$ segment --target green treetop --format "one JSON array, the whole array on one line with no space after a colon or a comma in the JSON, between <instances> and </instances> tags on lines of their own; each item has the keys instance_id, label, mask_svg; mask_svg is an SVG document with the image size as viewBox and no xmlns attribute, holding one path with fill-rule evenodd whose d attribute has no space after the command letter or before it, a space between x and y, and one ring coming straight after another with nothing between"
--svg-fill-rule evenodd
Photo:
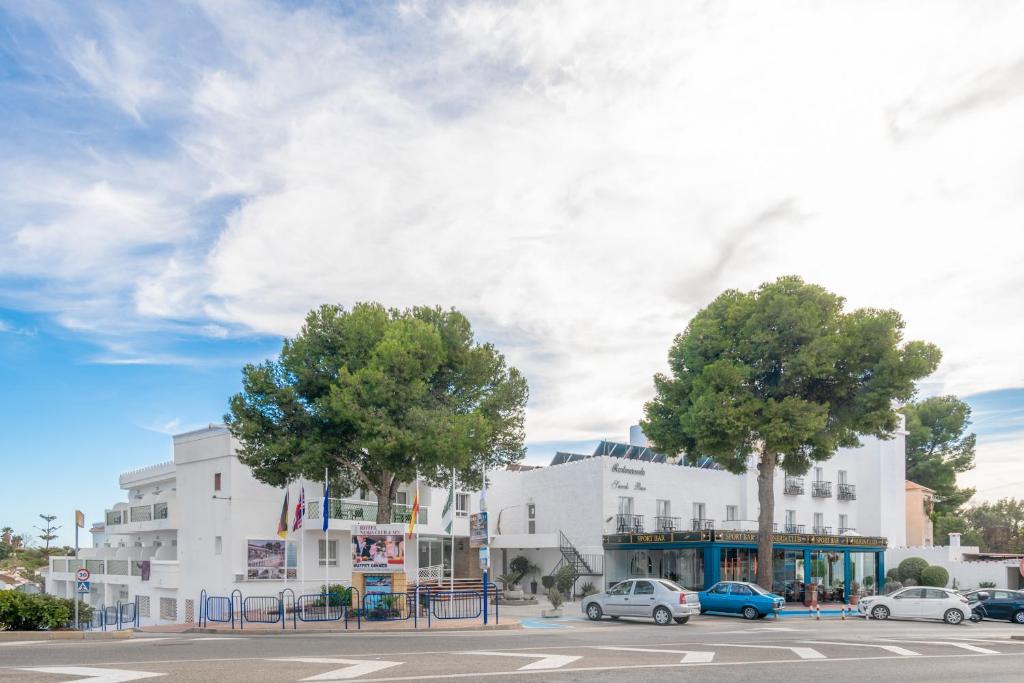
<instances>
[{"instance_id":1,"label":"green treetop","mask_svg":"<svg viewBox=\"0 0 1024 683\"><path fill-rule=\"evenodd\" d=\"M956 396L939 396L907 404L900 409L905 416L908 434L906 441L906 477L910 480L935 491L935 511L937 515L952 514L959 510L975 493L974 488L957 488L956 475L974 468L976 437L973 433L965 434L970 422L971 408Z\"/></svg>"}]
</instances>

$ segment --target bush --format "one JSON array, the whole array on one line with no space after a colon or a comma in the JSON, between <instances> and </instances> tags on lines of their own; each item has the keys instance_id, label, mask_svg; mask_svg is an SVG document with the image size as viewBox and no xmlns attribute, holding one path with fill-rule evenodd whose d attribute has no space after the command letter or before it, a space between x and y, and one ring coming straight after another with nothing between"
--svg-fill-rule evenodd
<instances>
[{"instance_id":1,"label":"bush","mask_svg":"<svg viewBox=\"0 0 1024 683\"><path fill-rule=\"evenodd\" d=\"M44 594L28 595L15 590L0 591L0 630L50 630L65 627L73 617L73 602L69 599L58 598ZM80 604L80 618L87 620L91 614L91 610L84 610L90 615L84 616Z\"/></svg>"},{"instance_id":2,"label":"bush","mask_svg":"<svg viewBox=\"0 0 1024 683\"><path fill-rule=\"evenodd\" d=\"M545 575L541 577L541 582L544 589L550 589L555 586L555 577L550 575Z\"/></svg>"},{"instance_id":3,"label":"bush","mask_svg":"<svg viewBox=\"0 0 1024 683\"><path fill-rule=\"evenodd\" d=\"M904 587L904 586L900 581L891 579L886 581L884 588L885 593L888 594L892 593Z\"/></svg>"},{"instance_id":4,"label":"bush","mask_svg":"<svg viewBox=\"0 0 1024 683\"><path fill-rule=\"evenodd\" d=\"M978 584L978 588L996 588L996 583L989 581L983 581Z\"/></svg>"},{"instance_id":5,"label":"bush","mask_svg":"<svg viewBox=\"0 0 1024 683\"><path fill-rule=\"evenodd\" d=\"M584 597L598 593L599 591L592 582L587 582L581 587L580 592L581 597Z\"/></svg>"},{"instance_id":6,"label":"bush","mask_svg":"<svg viewBox=\"0 0 1024 683\"><path fill-rule=\"evenodd\" d=\"M571 592L575 581L575 577L573 568L569 566L564 566L555 573L555 587L564 595Z\"/></svg>"},{"instance_id":7,"label":"bush","mask_svg":"<svg viewBox=\"0 0 1024 683\"><path fill-rule=\"evenodd\" d=\"M352 589L341 584L333 584L329 585L321 585L320 590L321 594L331 594L330 604L339 604L347 606L351 604Z\"/></svg>"},{"instance_id":8,"label":"bush","mask_svg":"<svg viewBox=\"0 0 1024 683\"><path fill-rule=\"evenodd\" d=\"M525 556L519 555L512 559L509 563L509 567L512 572L518 573L521 577L525 577L539 569L536 566L531 564L529 560Z\"/></svg>"},{"instance_id":9,"label":"bush","mask_svg":"<svg viewBox=\"0 0 1024 683\"><path fill-rule=\"evenodd\" d=\"M911 557L903 560L898 566L899 579L905 583L909 579L913 579L916 584L920 582L921 572L930 565L925 559L917 557Z\"/></svg>"},{"instance_id":10,"label":"bush","mask_svg":"<svg viewBox=\"0 0 1024 683\"><path fill-rule=\"evenodd\" d=\"M944 568L939 566L930 566L921 571L920 585L925 586L940 587L944 587L948 584L949 576L948 571Z\"/></svg>"},{"instance_id":11,"label":"bush","mask_svg":"<svg viewBox=\"0 0 1024 683\"><path fill-rule=\"evenodd\" d=\"M896 581L900 581L899 570L896 568L891 568L886 573L886 579Z\"/></svg>"},{"instance_id":12,"label":"bush","mask_svg":"<svg viewBox=\"0 0 1024 683\"><path fill-rule=\"evenodd\" d=\"M547 592L547 598L554 609L559 609L564 601L564 598L561 592L554 588L550 588Z\"/></svg>"},{"instance_id":13,"label":"bush","mask_svg":"<svg viewBox=\"0 0 1024 683\"><path fill-rule=\"evenodd\" d=\"M511 590L513 586L521 580L522 576L520 573L512 571L506 574L503 574L497 577L497 581L501 583L505 590Z\"/></svg>"},{"instance_id":14,"label":"bush","mask_svg":"<svg viewBox=\"0 0 1024 683\"><path fill-rule=\"evenodd\" d=\"M875 580L874 575L868 575L863 578L863 584L865 588L869 588L874 586Z\"/></svg>"}]
</instances>

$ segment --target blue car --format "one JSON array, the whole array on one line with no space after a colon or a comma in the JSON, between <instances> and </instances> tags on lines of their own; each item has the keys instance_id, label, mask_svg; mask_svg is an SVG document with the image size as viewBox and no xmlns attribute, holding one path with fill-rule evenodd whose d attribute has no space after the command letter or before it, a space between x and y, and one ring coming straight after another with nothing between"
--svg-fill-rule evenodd
<instances>
[{"instance_id":1,"label":"blue car","mask_svg":"<svg viewBox=\"0 0 1024 683\"><path fill-rule=\"evenodd\" d=\"M749 620L757 619L776 612L784 608L785 598L769 592L757 585L752 583L729 581L722 581L699 593L701 613L710 612L738 614Z\"/></svg>"}]
</instances>

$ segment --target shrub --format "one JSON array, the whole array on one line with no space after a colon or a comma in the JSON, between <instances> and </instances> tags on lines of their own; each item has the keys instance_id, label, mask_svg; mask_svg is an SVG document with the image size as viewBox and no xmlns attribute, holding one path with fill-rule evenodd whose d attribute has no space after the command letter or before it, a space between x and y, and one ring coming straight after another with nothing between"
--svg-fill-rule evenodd
<instances>
[{"instance_id":1,"label":"shrub","mask_svg":"<svg viewBox=\"0 0 1024 683\"><path fill-rule=\"evenodd\" d=\"M66 626L73 616L73 602L69 599L58 598L44 594L27 595L18 591L0 591L0 630L51 630ZM80 618L87 620L91 615L91 610L85 610L90 613L83 617L83 611L80 604Z\"/></svg>"},{"instance_id":2,"label":"shrub","mask_svg":"<svg viewBox=\"0 0 1024 683\"><path fill-rule=\"evenodd\" d=\"M555 586L555 577L551 575L545 575L541 577L541 582L544 589L550 589Z\"/></svg>"},{"instance_id":3,"label":"shrub","mask_svg":"<svg viewBox=\"0 0 1024 683\"><path fill-rule=\"evenodd\" d=\"M524 577L538 570L536 566L531 564L527 557L522 555L518 555L509 562L509 567L512 572L518 573L520 577Z\"/></svg>"},{"instance_id":4,"label":"shrub","mask_svg":"<svg viewBox=\"0 0 1024 683\"><path fill-rule=\"evenodd\" d=\"M978 584L978 588L996 588L996 583L989 581L983 581Z\"/></svg>"},{"instance_id":5,"label":"shrub","mask_svg":"<svg viewBox=\"0 0 1024 683\"><path fill-rule=\"evenodd\" d=\"M513 586L519 582L522 577L518 572L509 572L509 573L498 576L496 580L504 586L505 590L510 590Z\"/></svg>"},{"instance_id":6,"label":"shrub","mask_svg":"<svg viewBox=\"0 0 1024 683\"><path fill-rule=\"evenodd\" d=\"M869 588L874 586L875 580L874 575L868 575L863 578L863 584L865 588Z\"/></svg>"},{"instance_id":7,"label":"shrub","mask_svg":"<svg viewBox=\"0 0 1024 683\"><path fill-rule=\"evenodd\" d=\"M599 591L592 582L588 582L583 584L580 590L580 595L584 597L598 593Z\"/></svg>"},{"instance_id":8,"label":"shrub","mask_svg":"<svg viewBox=\"0 0 1024 683\"><path fill-rule=\"evenodd\" d=\"M555 586L563 595L570 593L575 582L575 577L573 568L569 566L564 566L555 573Z\"/></svg>"},{"instance_id":9,"label":"shrub","mask_svg":"<svg viewBox=\"0 0 1024 683\"><path fill-rule=\"evenodd\" d=\"M923 586L944 587L948 584L949 577L948 571L944 568L939 566L929 566L921 572L919 584Z\"/></svg>"},{"instance_id":10,"label":"shrub","mask_svg":"<svg viewBox=\"0 0 1024 683\"><path fill-rule=\"evenodd\" d=\"M916 583L920 583L920 576L922 571L930 565L925 559L917 557L910 557L903 560L898 566L899 579L905 583L909 579L913 579Z\"/></svg>"},{"instance_id":11,"label":"shrub","mask_svg":"<svg viewBox=\"0 0 1024 683\"><path fill-rule=\"evenodd\" d=\"M547 592L547 598L554 609L559 609L564 601L562 593L555 588L550 588Z\"/></svg>"},{"instance_id":12,"label":"shrub","mask_svg":"<svg viewBox=\"0 0 1024 683\"><path fill-rule=\"evenodd\" d=\"M904 587L904 586L901 582L897 580L890 579L885 582L884 588L885 594L889 594Z\"/></svg>"},{"instance_id":13,"label":"shrub","mask_svg":"<svg viewBox=\"0 0 1024 683\"><path fill-rule=\"evenodd\" d=\"M320 590L321 594L331 594L330 603L333 605L337 604L346 605L351 605L352 589L340 584L333 584L329 585L321 585Z\"/></svg>"},{"instance_id":14,"label":"shrub","mask_svg":"<svg viewBox=\"0 0 1024 683\"><path fill-rule=\"evenodd\" d=\"M899 570L896 568L892 568L887 571L886 576L887 579L895 581L900 581Z\"/></svg>"}]
</instances>

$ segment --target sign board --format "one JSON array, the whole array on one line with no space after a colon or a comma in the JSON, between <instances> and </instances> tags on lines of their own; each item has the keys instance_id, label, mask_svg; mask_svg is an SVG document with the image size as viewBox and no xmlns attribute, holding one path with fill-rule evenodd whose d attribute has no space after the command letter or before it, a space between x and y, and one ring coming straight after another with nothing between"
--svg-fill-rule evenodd
<instances>
[{"instance_id":1,"label":"sign board","mask_svg":"<svg viewBox=\"0 0 1024 683\"><path fill-rule=\"evenodd\" d=\"M487 570L490 568L490 564L489 547L485 546L479 548L480 557L479 558L480 562L480 566L482 570Z\"/></svg>"},{"instance_id":2,"label":"sign board","mask_svg":"<svg viewBox=\"0 0 1024 683\"><path fill-rule=\"evenodd\" d=\"M356 571L375 572L391 572L404 571L405 561L405 524L354 524L351 531L352 547L352 569Z\"/></svg>"},{"instance_id":3,"label":"sign board","mask_svg":"<svg viewBox=\"0 0 1024 683\"><path fill-rule=\"evenodd\" d=\"M90 593L91 587L91 583L88 581L76 581L76 592L80 594L86 594Z\"/></svg>"},{"instance_id":4,"label":"sign board","mask_svg":"<svg viewBox=\"0 0 1024 683\"><path fill-rule=\"evenodd\" d=\"M76 577L77 581L89 581L91 577L91 574L89 570L85 568L79 568L76 572Z\"/></svg>"},{"instance_id":5,"label":"sign board","mask_svg":"<svg viewBox=\"0 0 1024 683\"><path fill-rule=\"evenodd\" d=\"M476 548L484 547L489 544L488 533L488 512L479 512L481 513L471 514L469 518L469 528L470 548Z\"/></svg>"}]
</instances>

